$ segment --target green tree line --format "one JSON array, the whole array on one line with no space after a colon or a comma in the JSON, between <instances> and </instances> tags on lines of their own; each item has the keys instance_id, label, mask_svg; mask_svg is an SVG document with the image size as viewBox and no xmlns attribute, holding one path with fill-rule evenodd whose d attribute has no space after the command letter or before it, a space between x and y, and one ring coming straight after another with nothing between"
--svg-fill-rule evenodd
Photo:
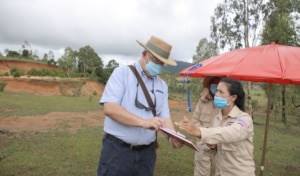
<instances>
[{"instance_id":1,"label":"green tree line","mask_svg":"<svg viewBox=\"0 0 300 176\"><path fill-rule=\"evenodd\" d=\"M80 48L78 51L74 50L70 47L66 47L62 56L56 61L55 60L53 52L50 49L49 53L45 53L43 58L41 60L38 56L38 51L32 52L29 41L25 41L20 52L16 51L7 49L5 51L5 57L10 58L17 58L26 60L43 62L53 66L59 66L67 74L66 78L77 77L81 77L98 81L101 83L105 84L114 69L119 66L119 63L114 60L110 60L106 66L104 66L102 58L98 55L92 47L88 45ZM61 77L64 74L60 74L50 73ZM30 72L37 74L35 69ZM43 71L44 76L45 71Z\"/></svg>"}]
</instances>

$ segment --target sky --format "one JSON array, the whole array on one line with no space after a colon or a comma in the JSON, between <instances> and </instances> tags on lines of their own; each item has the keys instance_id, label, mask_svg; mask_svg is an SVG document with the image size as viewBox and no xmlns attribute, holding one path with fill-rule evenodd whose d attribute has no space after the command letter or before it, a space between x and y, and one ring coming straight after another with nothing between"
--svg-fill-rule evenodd
<instances>
[{"instance_id":1,"label":"sky","mask_svg":"<svg viewBox=\"0 0 300 176\"><path fill-rule=\"evenodd\" d=\"M172 45L171 57L178 61L192 62L192 57L196 52L196 48L201 38L209 38L211 25L210 18L214 15L214 10L222 0L113 0L0 0L0 51L3 55L5 49L19 51L26 40L30 43L32 52L37 51L41 59L45 53L54 52L55 61L64 54L64 49L68 46L75 50L88 45L94 49L106 64L110 60L114 59L121 65L133 63L139 59L143 48L135 41L137 40L146 43L152 35L160 38L166 41Z\"/></svg>"}]
</instances>

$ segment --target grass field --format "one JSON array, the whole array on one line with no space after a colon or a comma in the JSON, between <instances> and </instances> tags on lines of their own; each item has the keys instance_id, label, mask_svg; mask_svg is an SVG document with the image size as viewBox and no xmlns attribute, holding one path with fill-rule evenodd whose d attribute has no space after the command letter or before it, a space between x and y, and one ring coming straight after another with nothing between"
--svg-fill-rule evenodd
<instances>
[{"instance_id":1,"label":"grass field","mask_svg":"<svg viewBox=\"0 0 300 176\"><path fill-rule=\"evenodd\" d=\"M100 107L98 103L100 99L94 96L79 96L75 97L69 96L35 96L31 94L27 93L20 93L0 92L0 110L1 114L0 117L6 117L15 116L19 117L24 116L45 114L51 112L82 112L99 110Z\"/></svg>"},{"instance_id":2,"label":"grass field","mask_svg":"<svg viewBox=\"0 0 300 176\"><path fill-rule=\"evenodd\" d=\"M95 175L101 144L103 133L102 126L94 127L84 126L75 132L71 132L67 129L53 130L45 132L34 132L0 133L0 176L7 176L20 175L25 176L51 176L55 175L64 176L78 176ZM13 116L20 117L28 115L37 115L55 111L77 112L94 111L101 109L98 104L99 98L95 97L76 97L54 96L36 96L29 94L0 92L0 118L10 118ZM300 128L293 116L288 116L289 127L287 128L277 121L271 118L268 140L265 167L264 175L269 176L295 176L300 174ZM173 149L163 137L159 136L160 147L157 153L157 159L155 175L160 176L189 176L193 175L193 162L194 152L189 148L185 147L178 149ZM264 133L265 114L262 105L258 104L261 109L255 111L255 134L254 139L255 149L254 153L256 165L256 175L259 175ZM178 120L183 114L187 114L186 108L171 106L171 110L174 120ZM267 101L261 100L265 103Z\"/></svg>"}]
</instances>

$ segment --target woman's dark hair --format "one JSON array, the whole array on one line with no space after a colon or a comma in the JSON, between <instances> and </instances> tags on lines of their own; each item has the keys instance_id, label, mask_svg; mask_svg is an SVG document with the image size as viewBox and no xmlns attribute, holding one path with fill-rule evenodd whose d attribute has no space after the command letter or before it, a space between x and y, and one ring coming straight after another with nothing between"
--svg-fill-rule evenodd
<instances>
[{"instance_id":1,"label":"woman's dark hair","mask_svg":"<svg viewBox=\"0 0 300 176\"><path fill-rule=\"evenodd\" d=\"M242 86L240 82L234 79L230 78L224 78L219 82L223 82L227 84L226 85L229 91L230 95L237 95L237 100L236 98L235 103L239 108L240 110L245 111L244 107L245 101L245 93Z\"/></svg>"}]
</instances>

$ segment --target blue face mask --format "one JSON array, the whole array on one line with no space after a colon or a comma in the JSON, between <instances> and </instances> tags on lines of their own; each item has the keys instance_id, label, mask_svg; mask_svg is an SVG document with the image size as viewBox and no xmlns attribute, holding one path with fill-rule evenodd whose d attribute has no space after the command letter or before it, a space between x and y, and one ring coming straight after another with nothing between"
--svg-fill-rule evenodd
<instances>
[{"instance_id":1,"label":"blue face mask","mask_svg":"<svg viewBox=\"0 0 300 176\"><path fill-rule=\"evenodd\" d=\"M218 97L214 96L214 106L218 108L223 109L227 107L228 106L227 102L227 98Z\"/></svg>"},{"instance_id":2,"label":"blue face mask","mask_svg":"<svg viewBox=\"0 0 300 176\"><path fill-rule=\"evenodd\" d=\"M156 64L153 62L149 60L147 64L146 63L146 68L149 73L151 76L155 76L161 73L162 67L162 65L158 64Z\"/></svg>"},{"instance_id":3,"label":"blue face mask","mask_svg":"<svg viewBox=\"0 0 300 176\"><path fill-rule=\"evenodd\" d=\"M210 86L210 90L213 95L215 95L217 86L217 84L211 84Z\"/></svg>"}]
</instances>

